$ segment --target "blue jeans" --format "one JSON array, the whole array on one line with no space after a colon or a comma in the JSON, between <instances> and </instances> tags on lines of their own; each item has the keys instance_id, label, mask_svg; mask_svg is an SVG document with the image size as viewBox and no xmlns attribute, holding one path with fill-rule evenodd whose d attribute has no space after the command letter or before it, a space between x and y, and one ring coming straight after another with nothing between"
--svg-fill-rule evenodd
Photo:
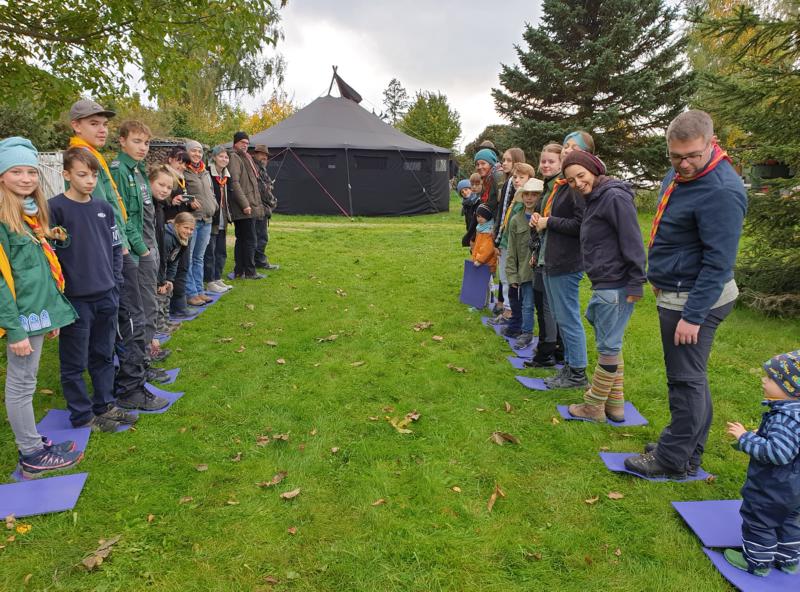
<instances>
[{"instance_id":1,"label":"blue jeans","mask_svg":"<svg viewBox=\"0 0 800 592\"><path fill-rule=\"evenodd\" d=\"M564 344L565 362L574 368L586 368L588 362L586 338L581 316L579 296L579 284L584 272L576 272L567 274L555 275L543 274L543 278L547 297L551 307Z\"/></svg>"},{"instance_id":2,"label":"blue jeans","mask_svg":"<svg viewBox=\"0 0 800 592\"><path fill-rule=\"evenodd\" d=\"M190 255L190 262L187 274L186 283L186 296L193 297L204 293L203 281L204 271L204 260L205 252L211 236L211 224L198 219L188 247Z\"/></svg>"},{"instance_id":3,"label":"blue jeans","mask_svg":"<svg viewBox=\"0 0 800 592\"><path fill-rule=\"evenodd\" d=\"M634 303L627 302L627 291L625 287L616 289L602 289L594 290L588 305L585 316L593 327L595 332L596 346L599 353L605 355L618 355L622 349L624 333L634 309Z\"/></svg>"},{"instance_id":4,"label":"blue jeans","mask_svg":"<svg viewBox=\"0 0 800 592\"><path fill-rule=\"evenodd\" d=\"M533 282L524 282L519 285L521 295L522 307L522 332L532 334L534 327L534 303Z\"/></svg>"}]
</instances>

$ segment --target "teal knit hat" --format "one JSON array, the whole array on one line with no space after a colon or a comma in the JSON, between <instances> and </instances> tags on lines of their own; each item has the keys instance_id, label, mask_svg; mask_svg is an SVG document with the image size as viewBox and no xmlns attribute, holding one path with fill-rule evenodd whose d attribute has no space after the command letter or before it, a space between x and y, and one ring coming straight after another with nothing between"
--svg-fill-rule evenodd
<instances>
[{"instance_id":1,"label":"teal knit hat","mask_svg":"<svg viewBox=\"0 0 800 592\"><path fill-rule=\"evenodd\" d=\"M0 174L4 173L14 166L25 166L38 167L38 153L36 149L28 139L20 137L10 137L0 141Z\"/></svg>"},{"instance_id":2,"label":"teal knit hat","mask_svg":"<svg viewBox=\"0 0 800 592\"><path fill-rule=\"evenodd\" d=\"M483 148L476 153L474 157L474 162L481 160L485 161L492 165L498 164L498 159L496 154L491 150L487 148Z\"/></svg>"}]
</instances>

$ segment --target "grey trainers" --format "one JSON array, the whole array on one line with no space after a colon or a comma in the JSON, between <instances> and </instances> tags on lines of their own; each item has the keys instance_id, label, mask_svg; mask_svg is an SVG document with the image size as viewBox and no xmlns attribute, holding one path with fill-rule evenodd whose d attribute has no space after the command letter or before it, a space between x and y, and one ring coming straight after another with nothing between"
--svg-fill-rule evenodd
<instances>
[{"instance_id":1,"label":"grey trainers","mask_svg":"<svg viewBox=\"0 0 800 592\"><path fill-rule=\"evenodd\" d=\"M519 349L523 349L530 345L533 339L533 333L521 333L513 345L513 349L517 350Z\"/></svg>"},{"instance_id":2,"label":"grey trainers","mask_svg":"<svg viewBox=\"0 0 800 592\"><path fill-rule=\"evenodd\" d=\"M169 401L164 398L155 396L143 389L124 397L118 397L117 402L117 406L126 409L136 409L146 411L154 411L162 409L169 405Z\"/></svg>"},{"instance_id":3,"label":"grey trainers","mask_svg":"<svg viewBox=\"0 0 800 592\"><path fill-rule=\"evenodd\" d=\"M103 415L96 415L86 425L90 427L92 432L103 432L112 433L117 431L121 427L121 423Z\"/></svg>"},{"instance_id":4,"label":"grey trainers","mask_svg":"<svg viewBox=\"0 0 800 592\"><path fill-rule=\"evenodd\" d=\"M119 423L129 425L133 425L139 420L138 415L122 409L113 405L105 412L101 416Z\"/></svg>"}]
</instances>

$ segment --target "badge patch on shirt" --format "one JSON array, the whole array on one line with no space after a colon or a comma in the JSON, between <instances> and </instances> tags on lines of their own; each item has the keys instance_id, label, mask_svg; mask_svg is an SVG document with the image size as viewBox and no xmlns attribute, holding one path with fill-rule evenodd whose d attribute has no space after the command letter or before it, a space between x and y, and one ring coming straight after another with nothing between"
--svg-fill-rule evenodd
<instances>
[{"instance_id":1,"label":"badge patch on shirt","mask_svg":"<svg viewBox=\"0 0 800 592\"><path fill-rule=\"evenodd\" d=\"M107 215L103 212L98 212L97 215L100 218L105 218L106 216Z\"/></svg>"}]
</instances>

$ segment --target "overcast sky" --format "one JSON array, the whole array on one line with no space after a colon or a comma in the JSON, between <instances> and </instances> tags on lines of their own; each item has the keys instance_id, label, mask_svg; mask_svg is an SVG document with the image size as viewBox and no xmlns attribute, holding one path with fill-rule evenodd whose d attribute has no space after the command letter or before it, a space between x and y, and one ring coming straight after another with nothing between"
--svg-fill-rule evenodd
<instances>
[{"instance_id":1,"label":"overcast sky","mask_svg":"<svg viewBox=\"0 0 800 592\"><path fill-rule=\"evenodd\" d=\"M461 115L462 131L459 147L471 141L489 124L504 122L495 112L490 90L498 85L500 63L516 63L514 44L521 43L524 22L538 22L540 1L507 0L501 3L466 0L405 0L399 3L370 0L289 0L288 6L281 11L285 38L278 48L288 62L284 90L300 105L305 105L327 92L333 65L339 66L339 75L363 96L362 106L378 113L383 110L383 91L391 79L397 77L412 97L417 90L440 91L446 95L450 104ZM249 98L244 105L249 109L255 109L265 96ZM263 90L268 97L273 88Z\"/></svg>"}]
</instances>

